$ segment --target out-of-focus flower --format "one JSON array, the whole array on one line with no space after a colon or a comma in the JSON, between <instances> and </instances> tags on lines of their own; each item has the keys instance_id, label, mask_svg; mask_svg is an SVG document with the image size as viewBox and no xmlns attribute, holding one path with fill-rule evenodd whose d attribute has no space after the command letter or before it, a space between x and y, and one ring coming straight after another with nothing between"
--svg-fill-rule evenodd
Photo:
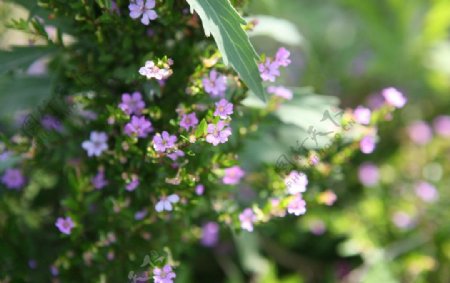
<instances>
[{"instance_id":1,"label":"out-of-focus flower","mask_svg":"<svg viewBox=\"0 0 450 283\"><path fill-rule=\"evenodd\" d=\"M270 59L271 58L267 58L265 62L258 65L258 67L261 77L264 81L268 81L275 82L276 77L280 76L279 65L278 63L274 61L273 63Z\"/></svg>"},{"instance_id":2,"label":"out-of-focus flower","mask_svg":"<svg viewBox=\"0 0 450 283\"><path fill-rule=\"evenodd\" d=\"M289 89L285 87L281 86L270 86L267 88L267 92L287 100L291 100L293 97L293 92Z\"/></svg>"},{"instance_id":3,"label":"out-of-focus flower","mask_svg":"<svg viewBox=\"0 0 450 283\"><path fill-rule=\"evenodd\" d=\"M379 170L377 166L372 163L368 162L365 162L359 166L358 175L360 181L364 186L371 187L377 185L379 180Z\"/></svg>"},{"instance_id":4,"label":"out-of-focus flower","mask_svg":"<svg viewBox=\"0 0 450 283\"><path fill-rule=\"evenodd\" d=\"M22 173L20 169L16 169L8 168L10 169L6 169L6 170L2 177L1 181L7 188L12 189L18 189L22 188L25 184L26 180Z\"/></svg>"},{"instance_id":5,"label":"out-of-focus flower","mask_svg":"<svg viewBox=\"0 0 450 283\"><path fill-rule=\"evenodd\" d=\"M375 137L372 135L367 135L363 137L360 142L360 148L361 152L365 154L369 154L373 152L375 150L376 142Z\"/></svg>"},{"instance_id":6,"label":"out-of-focus flower","mask_svg":"<svg viewBox=\"0 0 450 283\"><path fill-rule=\"evenodd\" d=\"M239 219L241 223L241 228L250 232L254 231L253 230L253 224L256 220L256 217L251 208L247 208L239 215Z\"/></svg>"},{"instance_id":7,"label":"out-of-focus flower","mask_svg":"<svg viewBox=\"0 0 450 283\"><path fill-rule=\"evenodd\" d=\"M141 22L141 23L148 26L151 20L155 20L158 16L154 9L152 8L155 8L155 0L146 0L144 3L144 0L138 0L131 2L129 5L130 14L129 14L131 18L136 19L141 17L142 15Z\"/></svg>"},{"instance_id":8,"label":"out-of-focus flower","mask_svg":"<svg viewBox=\"0 0 450 283\"><path fill-rule=\"evenodd\" d=\"M206 140L207 142L212 144L216 146L220 143L224 143L228 141L228 138L232 133L229 127L228 128L228 124L223 121L218 121L217 125L213 124L208 124L207 129L208 135L207 133Z\"/></svg>"},{"instance_id":9,"label":"out-of-focus flower","mask_svg":"<svg viewBox=\"0 0 450 283\"><path fill-rule=\"evenodd\" d=\"M60 121L55 117L51 115L46 115L41 119L41 123L43 127L47 130L53 130L58 132L62 132L63 131L63 127Z\"/></svg>"},{"instance_id":10,"label":"out-of-focus flower","mask_svg":"<svg viewBox=\"0 0 450 283\"><path fill-rule=\"evenodd\" d=\"M221 99L220 101L215 103L216 107L214 114L214 116L218 116L222 119L226 119L230 116L229 115L233 114L233 104L228 102L226 99Z\"/></svg>"},{"instance_id":11,"label":"out-of-focus flower","mask_svg":"<svg viewBox=\"0 0 450 283\"><path fill-rule=\"evenodd\" d=\"M140 220L144 219L148 212L146 209L142 209L144 210L141 210L137 212L136 212L134 216L135 220Z\"/></svg>"},{"instance_id":12,"label":"out-of-focus flower","mask_svg":"<svg viewBox=\"0 0 450 283\"><path fill-rule=\"evenodd\" d=\"M205 189L203 184L199 184L195 187L195 191L197 195L203 195L204 191L204 189Z\"/></svg>"},{"instance_id":13,"label":"out-of-focus flower","mask_svg":"<svg viewBox=\"0 0 450 283\"><path fill-rule=\"evenodd\" d=\"M204 224L202 228L202 232L201 241L202 245L206 246L207 247L212 247L216 245L218 241L219 237L219 225L215 222L209 222L205 224Z\"/></svg>"},{"instance_id":14,"label":"out-of-focus flower","mask_svg":"<svg viewBox=\"0 0 450 283\"><path fill-rule=\"evenodd\" d=\"M219 73L215 70L211 70L209 74L209 76L205 76L202 80L202 84L205 91L207 93L212 97L223 97L225 93L227 86L227 81L226 76L223 75Z\"/></svg>"},{"instance_id":15,"label":"out-of-focus flower","mask_svg":"<svg viewBox=\"0 0 450 283\"><path fill-rule=\"evenodd\" d=\"M90 135L90 140L85 141L82 143L82 147L86 150L89 157L94 156L100 156L104 151L108 149L108 143L107 145L108 136L103 132L92 131Z\"/></svg>"},{"instance_id":16,"label":"out-of-focus flower","mask_svg":"<svg viewBox=\"0 0 450 283\"><path fill-rule=\"evenodd\" d=\"M407 99L401 92L396 89L392 87L387 88L382 90L382 95L384 98L387 104L394 106L396 108L403 108L407 101Z\"/></svg>"},{"instance_id":17,"label":"out-of-focus flower","mask_svg":"<svg viewBox=\"0 0 450 283\"><path fill-rule=\"evenodd\" d=\"M180 122L180 126L188 131L192 126L193 130L198 123L198 120L195 112L192 113L183 115Z\"/></svg>"},{"instance_id":18,"label":"out-of-focus flower","mask_svg":"<svg viewBox=\"0 0 450 283\"><path fill-rule=\"evenodd\" d=\"M232 166L234 167L226 168L224 171L225 174L222 181L223 181L224 184L231 185L235 185L239 183L241 179L245 174L245 171L240 168L239 166Z\"/></svg>"},{"instance_id":19,"label":"out-of-focus flower","mask_svg":"<svg viewBox=\"0 0 450 283\"><path fill-rule=\"evenodd\" d=\"M415 185L415 192L418 197L427 202L433 202L437 200L438 198L438 192L434 186L427 182L423 181L422 181Z\"/></svg>"},{"instance_id":20,"label":"out-of-focus flower","mask_svg":"<svg viewBox=\"0 0 450 283\"><path fill-rule=\"evenodd\" d=\"M434 129L437 134L444 137L450 137L450 116L441 115L434 119L433 124Z\"/></svg>"},{"instance_id":21,"label":"out-of-focus flower","mask_svg":"<svg viewBox=\"0 0 450 283\"><path fill-rule=\"evenodd\" d=\"M410 139L415 143L419 145L423 145L426 144L432 139L433 135L431 127L426 123L423 121L416 121L409 125L407 129L408 134Z\"/></svg>"},{"instance_id":22,"label":"out-of-focus flower","mask_svg":"<svg viewBox=\"0 0 450 283\"><path fill-rule=\"evenodd\" d=\"M298 194L289 202L287 207L287 211L289 214L293 214L297 216L302 215L306 213L306 202L305 202L300 194Z\"/></svg>"},{"instance_id":23,"label":"out-of-focus flower","mask_svg":"<svg viewBox=\"0 0 450 283\"><path fill-rule=\"evenodd\" d=\"M170 134L166 131L163 131L162 134L156 134L153 139L154 147L155 150L159 152L164 152L168 149L170 149L174 147L177 140L176 136L172 135L168 135Z\"/></svg>"},{"instance_id":24,"label":"out-of-focus flower","mask_svg":"<svg viewBox=\"0 0 450 283\"><path fill-rule=\"evenodd\" d=\"M73 221L70 217L66 217L66 218L59 217L56 222L55 225L59 230L61 233L69 235L71 232L71 231L75 226L74 222Z\"/></svg>"},{"instance_id":25,"label":"out-of-focus flower","mask_svg":"<svg viewBox=\"0 0 450 283\"><path fill-rule=\"evenodd\" d=\"M139 117L135 116L132 116L130 122L126 124L124 128L124 132L129 136L136 136L140 138L144 138L148 136L149 133L153 131L153 128L151 122L144 117L143 116Z\"/></svg>"},{"instance_id":26,"label":"out-of-focus flower","mask_svg":"<svg viewBox=\"0 0 450 283\"><path fill-rule=\"evenodd\" d=\"M176 278L176 274L173 271L171 266L167 264L162 268L155 268L153 271L154 277L153 275L154 281L154 283L173 283L173 279Z\"/></svg>"},{"instance_id":27,"label":"out-of-focus flower","mask_svg":"<svg viewBox=\"0 0 450 283\"><path fill-rule=\"evenodd\" d=\"M104 170L99 170L96 176L94 176L91 180L91 182L95 189L101 189L108 185L108 181L105 179Z\"/></svg>"},{"instance_id":28,"label":"out-of-focus flower","mask_svg":"<svg viewBox=\"0 0 450 283\"><path fill-rule=\"evenodd\" d=\"M404 212L400 211L393 214L395 215L392 216L392 220L395 225L399 228L402 229L406 229L411 228L414 224L413 218L408 214Z\"/></svg>"},{"instance_id":29,"label":"out-of-focus flower","mask_svg":"<svg viewBox=\"0 0 450 283\"><path fill-rule=\"evenodd\" d=\"M134 173L131 177L131 181L130 182L126 184L125 189L128 191L133 191L139 186L140 182L139 177L135 174Z\"/></svg>"},{"instance_id":30,"label":"out-of-focus flower","mask_svg":"<svg viewBox=\"0 0 450 283\"><path fill-rule=\"evenodd\" d=\"M185 153L181 150L177 150L169 154L166 155L172 160L175 161L180 157L186 156L185 155Z\"/></svg>"},{"instance_id":31,"label":"out-of-focus flower","mask_svg":"<svg viewBox=\"0 0 450 283\"><path fill-rule=\"evenodd\" d=\"M335 202L337 199L337 198L336 194L332 191L330 189L319 194L318 198L318 202L322 204L324 204L328 206L332 206Z\"/></svg>"},{"instance_id":32,"label":"out-of-focus flower","mask_svg":"<svg viewBox=\"0 0 450 283\"><path fill-rule=\"evenodd\" d=\"M288 192L289 194L293 194L302 193L306 191L306 188L308 184L308 179L306 175L302 172L295 171L291 171L284 181Z\"/></svg>"},{"instance_id":33,"label":"out-of-focus flower","mask_svg":"<svg viewBox=\"0 0 450 283\"><path fill-rule=\"evenodd\" d=\"M142 111L145 107L145 103L142 99L142 96L140 92L135 92L131 95L127 93L122 94L122 101L119 105L119 108L127 114L130 115L134 114L136 115L140 115Z\"/></svg>"},{"instance_id":34,"label":"out-of-focus flower","mask_svg":"<svg viewBox=\"0 0 450 283\"><path fill-rule=\"evenodd\" d=\"M286 48L282 47L280 48L279 48L275 56L275 62L280 66L287 67L291 62L290 58L289 60L290 54L290 53Z\"/></svg>"},{"instance_id":35,"label":"out-of-focus flower","mask_svg":"<svg viewBox=\"0 0 450 283\"><path fill-rule=\"evenodd\" d=\"M172 208L173 210L172 204L177 203L180 199L178 195L174 194L173 194L166 197L165 196L160 198L160 201L155 205L155 209L157 212L168 211L172 211Z\"/></svg>"},{"instance_id":36,"label":"out-of-focus flower","mask_svg":"<svg viewBox=\"0 0 450 283\"><path fill-rule=\"evenodd\" d=\"M370 124L371 116L371 110L362 106L359 106L354 110L353 115L356 121L357 122L361 124L366 125Z\"/></svg>"},{"instance_id":37,"label":"out-of-focus flower","mask_svg":"<svg viewBox=\"0 0 450 283\"><path fill-rule=\"evenodd\" d=\"M312 222L311 222L309 226L311 233L318 236L318 235L322 235L324 234L326 230L326 226L324 222L320 220L316 220Z\"/></svg>"}]
</instances>

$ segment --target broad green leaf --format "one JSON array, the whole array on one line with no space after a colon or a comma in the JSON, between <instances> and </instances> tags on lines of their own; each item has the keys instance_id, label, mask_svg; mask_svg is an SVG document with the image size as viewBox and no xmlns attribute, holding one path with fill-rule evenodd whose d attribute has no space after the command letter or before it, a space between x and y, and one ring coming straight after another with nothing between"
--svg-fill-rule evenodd
<instances>
[{"instance_id":1,"label":"broad green leaf","mask_svg":"<svg viewBox=\"0 0 450 283\"><path fill-rule=\"evenodd\" d=\"M11 70L16 70L21 68L25 68L32 64L36 60L50 53L55 50L46 46L16 46L10 51L0 51L0 63L1 61L0 70L0 75L5 73Z\"/></svg>"},{"instance_id":2,"label":"broad green leaf","mask_svg":"<svg viewBox=\"0 0 450 283\"><path fill-rule=\"evenodd\" d=\"M249 88L261 99L265 101L265 93L257 65L258 56L242 26L246 24L245 20L241 17L228 0L187 0L192 10L195 10L201 18L206 36L210 36L212 34L226 64L232 66Z\"/></svg>"},{"instance_id":3,"label":"broad green leaf","mask_svg":"<svg viewBox=\"0 0 450 283\"><path fill-rule=\"evenodd\" d=\"M207 123L205 119L203 119L200 123L195 132L196 139L197 138L199 138L203 136L207 133Z\"/></svg>"}]
</instances>

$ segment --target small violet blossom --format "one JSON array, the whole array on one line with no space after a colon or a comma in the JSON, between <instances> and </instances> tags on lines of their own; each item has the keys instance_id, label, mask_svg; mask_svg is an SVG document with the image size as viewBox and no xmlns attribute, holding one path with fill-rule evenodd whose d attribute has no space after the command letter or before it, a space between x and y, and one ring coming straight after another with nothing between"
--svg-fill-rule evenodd
<instances>
[{"instance_id":1,"label":"small violet blossom","mask_svg":"<svg viewBox=\"0 0 450 283\"><path fill-rule=\"evenodd\" d=\"M142 15L141 22L141 23L145 25L149 25L150 21L151 20L155 20L158 16L156 12L154 11L155 5L155 0L136 0L135 2L131 2L129 5L130 14L129 14L131 18L136 19L141 17Z\"/></svg>"},{"instance_id":2,"label":"small violet blossom","mask_svg":"<svg viewBox=\"0 0 450 283\"><path fill-rule=\"evenodd\" d=\"M162 134L157 133L154 137L153 139L154 149L158 152L164 152L168 149L175 147L175 144L178 138L174 135L170 135L167 131L163 131Z\"/></svg>"},{"instance_id":3,"label":"small violet blossom","mask_svg":"<svg viewBox=\"0 0 450 283\"><path fill-rule=\"evenodd\" d=\"M178 195L174 194L173 194L166 197L161 197L159 202L155 205L155 209L157 212L161 212L165 210L168 211L172 211L173 207L172 208L172 204L177 203L180 199Z\"/></svg>"},{"instance_id":4,"label":"small violet blossom","mask_svg":"<svg viewBox=\"0 0 450 283\"><path fill-rule=\"evenodd\" d=\"M149 133L153 131L153 128L151 122L144 117L143 116L139 117L135 116L132 116L130 122L126 124L124 128L124 132L129 136L136 136L140 138L144 138L148 136Z\"/></svg>"},{"instance_id":5,"label":"small violet blossom","mask_svg":"<svg viewBox=\"0 0 450 283\"><path fill-rule=\"evenodd\" d=\"M139 69L139 73L144 76L148 79L155 78L155 79L160 81L168 78L172 73L171 69L168 67L161 68L155 65L156 64L152 61L146 61L145 65Z\"/></svg>"},{"instance_id":6,"label":"small violet blossom","mask_svg":"<svg viewBox=\"0 0 450 283\"><path fill-rule=\"evenodd\" d=\"M420 145L424 145L431 141L433 137L432 129L431 128L426 122L422 121L416 121L409 125L407 129L408 135L411 140L416 144Z\"/></svg>"},{"instance_id":7,"label":"small violet blossom","mask_svg":"<svg viewBox=\"0 0 450 283\"><path fill-rule=\"evenodd\" d=\"M228 141L228 138L232 133L229 127L228 128L228 124L223 121L218 121L217 125L213 124L208 124L207 131L206 141L216 146L220 143L224 143Z\"/></svg>"},{"instance_id":8,"label":"small violet blossom","mask_svg":"<svg viewBox=\"0 0 450 283\"><path fill-rule=\"evenodd\" d=\"M185 153L181 150L177 150L169 154L166 155L172 160L175 161L180 157L186 156L185 155Z\"/></svg>"},{"instance_id":9,"label":"small violet blossom","mask_svg":"<svg viewBox=\"0 0 450 283\"><path fill-rule=\"evenodd\" d=\"M219 239L219 225L215 222L209 222L205 224L204 224L202 228L201 244L204 246L209 247L214 247L217 243Z\"/></svg>"},{"instance_id":10,"label":"small violet blossom","mask_svg":"<svg viewBox=\"0 0 450 283\"><path fill-rule=\"evenodd\" d=\"M306 188L308 184L308 179L306 175L304 173L295 171L291 171L289 175L286 177L284 181L287 188L287 190L289 194L293 194L302 193L306 191Z\"/></svg>"},{"instance_id":11,"label":"small violet blossom","mask_svg":"<svg viewBox=\"0 0 450 283\"><path fill-rule=\"evenodd\" d=\"M433 127L436 133L441 136L444 137L450 137L450 116L441 115L434 119L433 123Z\"/></svg>"},{"instance_id":12,"label":"small violet blossom","mask_svg":"<svg viewBox=\"0 0 450 283\"><path fill-rule=\"evenodd\" d=\"M229 115L233 114L233 104L228 102L226 99L221 99L220 101L215 103L216 107L214 114L214 116L218 116L222 119L226 119L230 116Z\"/></svg>"},{"instance_id":13,"label":"small violet blossom","mask_svg":"<svg viewBox=\"0 0 450 283\"><path fill-rule=\"evenodd\" d=\"M360 165L358 171L358 177L360 181L364 186L368 187L372 187L378 184L379 180L379 170L377 166L372 163L368 162L367 162Z\"/></svg>"},{"instance_id":14,"label":"small violet blossom","mask_svg":"<svg viewBox=\"0 0 450 283\"><path fill-rule=\"evenodd\" d=\"M154 277L153 275L154 283L173 283L173 279L177 276L176 275L173 271L171 266L167 264L162 268L160 268L156 267L153 271Z\"/></svg>"},{"instance_id":15,"label":"small violet blossom","mask_svg":"<svg viewBox=\"0 0 450 283\"><path fill-rule=\"evenodd\" d=\"M414 219L408 214L406 212L398 211L400 212L396 212L392 217L392 220L393 222L398 228L403 229L407 229L412 227L415 223L414 224Z\"/></svg>"},{"instance_id":16,"label":"small violet blossom","mask_svg":"<svg viewBox=\"0 0 450 283\"><path fill-rule=\"evenodd\" d=\"M197 195L203 195L205 189L203 184L199 184L195 187L195 191Z\"/></svg>"},{"instance_id":17,"label":"small violet blossom","mask_svg":"<svg viewBox=\"0 0 450 283\"><path fill-rule=\"evenodd\" d=\"M213 98L218 97L223 97L225 93L227 86L227 80L226 76L219 73L215 70L211 70L209 74L209 76L205 76L202 80L202 84L205 91L207 93Z\"/></svg>"},{"instance_id":18,"label":"small violet blossom","mask_svg":"<svg viewBox=\"0 0 450 283\"><path fill-rule=\"evenodd\" d=\"M438 192L434 186L427 182L423 181L417 184L415 188L415 192L418 197L427 202L433 202L437 200L438 196Z\"/></svg>"},{"instance_id":19,"label":"small violet blossom","mask_svg":"<svg viewBox=\"0 0 450 283\"><path fill-rule=\"evenodd\" d=\"M259 64L258 67L261 77L264 81L268 81L275 82L276 77L280 76L279 65L277 62L272 62L268 57L265 62Z\"/></svg>"},{"instance_id":20,"label":"small violet blossom","mask_svg":"<svg viewBox=\"0 0 450 283\"><path fill-rule=\"evenodd\" d=\"M288 203L287 211L289 214L293 214L297 216L302 215L306 213L306 203L303 199L300 194L296 196Z\"/></svg>"},{"instance_id":21,"label":"small violet blossom","mask_svg":"<svg viewBox=\"0 0 450 283\"><path fill-rule=\"evenodd\" d=\"M143 209L143 210L136 212L134 216L135 220L140 220L144 219L147 214L148 213L146 209Z\"/></svg>"},{"instance_id":22,"label":"small violet blossom","mask_svg":"<svg viewBox=\"0 0 450 283\"><path fill-rule=\"evenodd\" d=\"M286 48L282 47L280 48L279 48L275 56L275 62L280 66L287 67L289 64L290 66L291 60L288 58L290 57L290 53Z\"/></svg>"},{"instance_id":23,"label":"small violet blossom","mask_svg":"<svg viewBox=\"0 0 450 283\"><path fill-rule=\"evenodd\" d=\"M293 92L289 89L285 87L281 86L270 86L267 88L267 92L272 94L278 97L280 97L287 100L292 100L293 96Z\"/></svg>"},{"instance_id":24,"label":"small violet blossom","mask_svg":"<svg viewBox=\"0 0 450 283\"><path fill-rule=\"evenodd\" d=\"M71 232L72 228L76 227L73 221L70 217L66 217L66 218L59 217L56 222L55 225L59 230L61 233L69 235Z\"/></svg>"},{"instance_id":25,"label":"small violet blossom","mask_svg":"<svg viewBox=\"0 0 450 283\"><path fill-rule=\"evenodd\" d=\"M128 191L133 191L138 187L140 183L139 178L137 175L133 174L131 177L131 181L130 182L126 184L125 189Z\"/></svg>"},{"instance_id":26,"label":"small violet blossom","mask_svg":"<svg viewBox=\"0 0 450 283\"><path fill-rule=\"evenodd\" d=\"M136 115L140 115L142 111L145 107L145 103L142 98L142 96L140 92L135 92L131 95L127 93L122 94L122 101L119 105L119 108L127 114L130 115L134 114Z\"/></svg>"},{"instance_id":27,"label":"small violet blossom","mask_svg":"<svg viewBox=\"0 0 450 283\"><path fill-rule=\"evenodd\" d=\"M373 152L375 150L376 142L375 137L372 135L367 135L363 137L360 142L360 148L361 152L365 154L369 154Z\"/></svg>"},{"instance_id":28,"label":"small violet blossom","mask_svg":"<svg viewBox=\"0 0 450 283\"><path fill-rule=\"evenodd\" d=\"M86 150L89 157L94 156L100 156L104 151L108 149L108 145L107 143L108 137L105 132L100 132L93 131L90 135L90 140L84 141L82 144L82 148Z\"/></svg>"},{"instance_id":29,"label":"small violet blossom","mask_svg":"<svg viewBox=\"0 0 450 283\"><path fill-rule=\"evenodd\" d=\"M359 124L366 125L370 124L371 116L371 110L362 106L359 106L354 110L353 115L355 119Z\"/></svg>"},{"instance_id":30,"label":"small violet blossom","mask_svg":"<svg viewBox=\"0 0 450 283\"><path fill-rule=\"evenodd\" d=\"M108 181L105 179L104 170L99 170L96 176L94 176L91 180L91 182L95 189L101 189L108 185Z\"/></svg>"},{"instance_id":31,"label":"small violet blossom","mask_svg":"<svg viewBox=\"0 0 450 283\"><path fill-rule=\"evenodd\" d=\"M1 181L7 188L12 189L18 189L22 188L25 184L26 180L22 173L20 169L14 169L10 168L6 170L1 179Z\"/></svg>"},{"instance_id":32,"label":"small violet blossom","mask_svg":"<svg viewBox=\"0 0 450 283\"><path fill-rule=\"evenodd\" d=\"M196 116L196 113L193 112L193 113L183 115L180 122L180 126L188 131L192 127L193 129L197 126L198 122L198 120Z\"/></svg>"},{"instance_id":33,"label":"small violet blossom","mask_svg":"<svg viewBox=\"0 0 450 283\"><path fill-rule=\"evenodd\" d=\"M242 178L245 174L245 171L243 170L238 166L232 166L234 167L226 168L224 171L225 174L222 181L223 181L224 184L231 185L235 185L239 183Z\"/></svg>"},{"instance_id":34,"label":"small violet blossom","mask_svg":"<svg viewBox=\"0 0 450 283\"><path fill-rule=\"evenodd\" d=\"M256 220L256 217L251 208L247 208L239 215L239 219L241 223L241 228L250 232L254 231L253 230L253 224Z\"/></svg>"},{"instance_id":35,"label":"small violet blossom","mask_svg":"<svg viewBox=\"0 0 450 283\"><path fill-rule=\"evenodd\" d=\"M382 90L382 95L384 98L386 103L395 107L396 108L403 108L407 101L407 99L401 92L396 89L392 87Z\"/></svg>"},{"instance_id":36,"label":"small violet blossom","mask_svg":"<svg viewBox=\"0 0 450 283\"><path fill-rule=\"evenodd\" d=\"M49 115L45 115L41 120L41 123L43 127L47 130L53 130L57 132L61 132L63 131L63 127L58 119L53 116Z\"/></svg>"}]
</instances>

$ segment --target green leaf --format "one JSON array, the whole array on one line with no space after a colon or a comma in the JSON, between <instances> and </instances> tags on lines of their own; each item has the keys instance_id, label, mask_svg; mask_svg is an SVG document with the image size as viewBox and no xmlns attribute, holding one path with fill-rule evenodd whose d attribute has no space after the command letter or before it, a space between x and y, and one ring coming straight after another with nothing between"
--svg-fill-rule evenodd
<instances>
[{"instance_id":1,"label":"green leaf","mask_svg":"<svg viewBox=\"0 0 450 283\"><path fill-rule=\"evenodd\" d=\"M0 51L0 62L2 62L0 66L0 75L5 73L11 70L15 70L27 67L36 60L42 57L51 53L55 49L44 46L16 46L10 51Z\"/></svg>"},{"instance_id":2,"label":"green leaf","mask_svg":"<svg viewBox=\"0 0 450 283\"><path fill-rule=\"evenodd\" d=\"M199 138L204 136L207 132L207 123L205 119L202 119L202 120L196 130L195 133L196 138Z\"/></svg>"},{"instance_id":3,"label":"green leaf","mask_svg":"<svg viewBox=\"0 0 450 283\"><path fill-rule=\"evenodd\" d=\"M257 65L257 61L259 57L252 45L247 34L241 26L246 24L245 20L241 17L228 0L187 0L192 10L195 10L201 18L206 36L210 36L212 34L226 64L232 66L249 88L261 99L265 101L265 93Z\"/></svg>"}]
</instances>

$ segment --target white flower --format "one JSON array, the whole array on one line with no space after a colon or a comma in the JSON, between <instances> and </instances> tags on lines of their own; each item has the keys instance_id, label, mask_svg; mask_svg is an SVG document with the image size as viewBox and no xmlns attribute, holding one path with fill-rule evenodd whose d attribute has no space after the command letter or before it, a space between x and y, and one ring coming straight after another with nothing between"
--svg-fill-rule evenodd
<instances>
[{"instance_id":1,"label":"white flower","mask_svg":"<svg viewBox=\"0 0 450 283\"><path fill-rule=\"evenodd\" d=\"M84 141L82 144L82 148L86 150L89 157L94 156L99 156L103 153L102 152L108 149L108 145L107 142L108 138L106 134L107 133L92 131L90 135L90 140Z\"/></svg>"},{"instance_id":2,"label":"white flower","mask_svg":"<svg viewBox=\"0 0 450 283\"><path fill-rule=\"evenodd\" d=\"M142 75L147 77L147 79L156 78L154 79L160 80L168 78L171 74L171 70L169 69L164 68L162 69L155 65L156 64L152 61L146 61L145 65L139 69L139 73Z\"/></svg>"},{"instance_id":3,"label":"white flower","mask_svg":"<svg viewBox=\"0 0 450 283\"><path fill-rule=\"evenodd\" d=\"M155 20L158 16L156 12L152 9L155 7L155 0L147 0L144 4L144 0L136 0L136 1L129 4L130 16L131 18L136 19L142 16L141 21L141 23L145 25L149 25L150 21L151 20Z\"/></svg>"},{"instance_id":4,"label":"white flower","mask_svg":"<svg viewBox=\"0 0 450 283\"><path fill-rule=\"evenodd\" d=\"M304 173L295 171L291 171L289 175L285 178L285 184L287 188L287 190L289 194L293 194L302 193L306 191L306 186L308 185L308 181L307 177Z\"/></svg>"},{"instance_id":5,"label":"white flower","mask_svg":"<svg viewBox=\"0 0 450 283\"><path fill-rule=\"evenodd\" d=\"M155 209L157 212L161 212L165 210L168 211L172 211L172 205L173 203L177 203L179 200L180 199L178 195L174 194L173 194L166 197L161 197L159 202L155 205Z\"/></svg>"}]
</instances>

